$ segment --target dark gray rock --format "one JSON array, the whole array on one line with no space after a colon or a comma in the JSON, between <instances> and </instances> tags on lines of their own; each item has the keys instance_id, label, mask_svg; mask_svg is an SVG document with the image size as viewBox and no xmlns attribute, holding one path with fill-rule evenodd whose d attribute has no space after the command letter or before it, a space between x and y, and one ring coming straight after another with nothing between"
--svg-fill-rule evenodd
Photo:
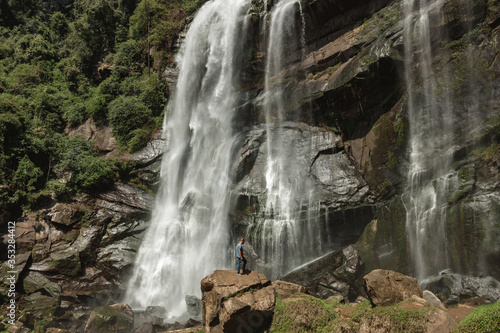
<instances>
[{"instance_id":1,"label":"dark gray rock","mask_svg":"<svg viewBox=\"0 0 500 333\"><path fill-rule=\"evenodd\" d=\"M341 207L347 204L359 203L367 200L368 185L341 148L343 143L340 136L324 128L311 126L301 123L288 122L271 129L280 140L280 154L284 155L283 159L293 161L293 163L287 166L287 177L291 180L301 179L294 192L296 197L292 198L298 202L320 201L331 203L332 207ZM239 192L258 197L261 203L265 196L265 173L267 169L267 156L268 156L265 132L265 128L260 126L247 133L236 158L234 169L236 170L238 183L236 187ZM309 197L312 192L314 197Z\"/></svg>"},{"instance_id":2,"label":"dark gray rock","mask_svg":"<svg viewBox=\"0 0 500 333\"><path fill-rule=\"evenodd\" d=\"M43 295L39 292L37 292L26 297L25 300L29 302L24 308L18 318L26 327L33 327L38 326L37 330L44 332L56 317L60 310L60 299L56 297L51 297Z\"/></svg>"},{"instance_id":3,"label":"dark gray rock","mask_svg":"<svg viewBox=\"0 0 500 333\"><path fill-rule=\"evenodd\" d=\"M162 327L164 324L164 319L156 316L153 317L151 322L154 327L159 326L157 327Z\"/></svg>"},{"instance_id":4,"label":"dark gray rock","mask_svg":"<svg viewBox=\"0 0 500 333\"><path fill-rule=\"evenodd\" d=\"M62 243L56 244L47 251L48 257L44 255L45 259L38 261L34 257L34 262L30 268L33 271L63 274L69 276L77 276L81 273L82 265L81 259L85 260L87 255L91 255L92 249L96 248L99 240L101 236L102 228L98 226L91 226L82 228L77 239L72 244Z\"/></svg>"},{"instance_id":5,"label":"dark gray rock","mask_svg":"<svg viewBox=\"0 0 500 333\"><path fill-rule=\"evenodd\" d=\"M483 297L485 301L493 303L500 300L500 282L489 275L485 277L471 275L467 276L451 272L448 270L442 272L437 276L425 280L421 283L423 288L431 291L443 302L449 305L473 300L475 298Z\"/></svg>"},{"instance_id":6,"label":"dark gray rock","mask_svg":"<svg viewBox=\"0 0 500 333\"><path fill-rule=\"evenodd\" d=\"M150 211L154 202L154 199L152 195L142 190L132 186L120 183L116 183L111 191L105 192L98 195L101 199L114 203L145 211Z\"/></svg>"},{"instance_id":7,"label":"dark gray rock","mask_svg":"<svg viewBox=\"0 0 500 333\"><path fill-rule=\"evenodd\" d=\"M359 256L357 249L353 244L343 249L335 251L315 261L284 276L281 280L292 282L306 287L311 295L324 299L339 294L346 299L354 300L358 295L363 294L361 283L361 278L364 273L364 266Z\"/></svg>"},{"instance_id":8,"label":"dark gray rock","mask_svg":"<svg viewBox=\"0 0 500 333\"><path fill-rule=\"evenodd\" d=\"M163 326L164 318L168 316L168 312L164 307L158 306L149 306L144 310L137 310L133 311L134 315L134 326L138 327L139 326L145 323L150 323L153 329L156 327Z\"/></svg>"},{"instance_id":9,"label":"dark gray rock","mask_svg":"<svg viewBox=\"0 0 500 333\"><path fill-rule=\"evenodd\" d=\"M85 327L85 333L94 333L98 332L115 333L129 333L132 329L134 321L134 315L131 308L126 304L115 304L113 305L105 306L96 308L92 311Z\"/></svg>"},{"instance_id":10,"label":"dark gray rock","mask_svg":"<svg viewBox=\"0 0 500 333\"><path fill-rule=\"evenodd\" d=\"M201 315L202 307L202 303L201 298L198 297L194 295L187 295L185 296L185 300L187 307L187 311L191 316L200 317Z\"/></svg>"},{"instance_id":11,"label":"dark gray rock","mask_svg":"<svg viewBox=\"0 0 500 333\"><path fill-rule=\"evenodd\" d=\"M146 166L151 164L157 160L159 160L163 154L165 146L165 141L161 136L161 130L146 146L137 152L132 154L130 157L131 160L138 162L140 166Z\"/></svg>"},{"instance_id":12,"label":"dark gray rock","mask_svg":"<svg viewBox=\"0 0 500 333\"><path fill-rule=\"evenodd\" d=\"M21 253L16 255L16 259L14 268L10 267L9 261L4 261L0 267L0 275L3 277L0 282L0 297L8 294L10 289L11 289L11 285L15 286L18 282L21 275L25 269L29 260L33 254L30 253ZM15 274L7 273L14 270Z\"/></svg>"},{"instance_id":13,"label":"dark gray rock","mask_svg":"<svg viewBox=\"0 0 500 333\"><path fill-rule=\"evenodd\" d=\"M179 330L185 328L182 324L176 321L177 322L172 323L168 323L163 326L166 331L170 331Z\"/></svg>"},{"instance_id":14,"label":"dark gray rock","mask_svg":"<svg viewBox=\"0 0 500 333\"><path fill-rule=\"evenodd\" d=\"M199 321L192 318L190 318L186 323L184 326L186 327L184 328L188 328L200 326L202 325L202 322Z\"/></svg>"}]
</instances>

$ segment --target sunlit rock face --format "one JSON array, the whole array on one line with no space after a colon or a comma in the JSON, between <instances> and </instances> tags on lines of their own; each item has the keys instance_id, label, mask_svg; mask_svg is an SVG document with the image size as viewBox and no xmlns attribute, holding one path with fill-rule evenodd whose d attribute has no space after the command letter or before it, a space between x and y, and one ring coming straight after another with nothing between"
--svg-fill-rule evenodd
<instances>
[{"instance_id":1,"label":"sunlit rock face","mask_svg":"<svg viewBox=\"0 0 500 333\"><path fill-rule=\"evenodd\" d=\"M139 163L134 173L150 190L120 183L109 191L22 215L17 224L17 283L35 295L53 298L54 307L82 319L96 305L124 301L119 299L127 288L127 301L135 308L164 305L172 317L186 311L185 295L199 296L199 281L214 270L234 268L234 247L239 237L245 237L249 267L274 279L331 252L357 242L357 251L368 272L376 268L392 269L424 280L447 268L454 273L472 273L500 279L500 165L499 152L500 58L498 54L500 7L495 1L478 0L442 1L332 1L326 0L232 1L214 0L198 12L185 36L176 67L167 69L166 78L174 95L167 112L164 137L155 137L143 151L123 158ZM79 133L96 141L102 154L117 155L110 131L89 121L78 129ZM10 217L8 210L0 212L0 224L5 226ZM81 319L67 327L74 332L86 322Z\"/></svg>"},{"instance_id":2,"label":"sunlit rock face","mask_svg":"<svg viewBox=\"0 0 500 333\"><path fill-rule=\"evenodd\" d=\"M171 103L166 123L167 149L163 165L163 186L158 197L152 224L130 286L130 300L143 307L162 300L142 296L168 281L175 281L179 312L183 310L183 294L192 294L201 273L219 267L232 268L236 240L245 236L252 267L274 279L329 252L356 242L368 268L393 268L422 279L447 268L461 272L478 270L497 275L495 241L498 237L496 182L496 133L495 103L498 98L498 61L493 53L497 24L495 7L483 1L451 3L446 1L416 2L410 1L359 3L313 1L306 5L298 1L284 0L271 3L255 1L238 3L239 9L221 10L215 14L210 8L224 5L221 0L206 5L195 18L179 57L179 76L175 101ZM195 242L210 260L197 261L181 272L174 269L179 263L197 258L191 246ZM163 258L155 263L147 259L152 251ZM220 33L217 37L205 30L210 24ZM148 276L151 271L158 272L153 283ZM485 59L482 67L474 61L480 56Z\"/></svg>"},{"instance_id":3,"label":"sunlit rock face","mask_svg":"<svg viewBox=\"0 0 500 333\"><path fill-rule=\"evenodd\" d=\"M376 2L366 5L312 1L307 7L297 7L295 25L288 37L290 42L281 54L281 70L269 78L269 59L274 59L266 43L273 25L266 25L272 15L260 12L251 31L259 38L245 40L255 53L242 72L242 94L256 96L238 110L239 127L242 136L235 161L236 178L231 218L236 235L247 235L259 258L257 265L273 276L269 269L278 266L285 270L310 258L309 254L327 251L357 240L367 267L396 269L422 279L437 274L443 269L464 272L477 271L499 277L499 249L495 242L500 237L498 219L498 135L499 61L495 51L498 32L498 6L487 1L420 1ZM344 214L342 225L348 225L351 233L346 236L331 218L344 212L358 212L349 216ZM358 232L368 223L361 238Z\"/></svg>"}]
</instances>

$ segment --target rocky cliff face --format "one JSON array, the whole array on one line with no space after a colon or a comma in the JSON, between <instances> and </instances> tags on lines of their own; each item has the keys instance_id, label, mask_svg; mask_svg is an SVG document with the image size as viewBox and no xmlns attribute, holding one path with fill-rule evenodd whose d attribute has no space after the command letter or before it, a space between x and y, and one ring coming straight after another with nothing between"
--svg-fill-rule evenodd
<instances>
[{"instance_id":1,"label":"rocky cliff face","mask_svg":"<svg viewBox=\"0 0 500 333\"><path fill-rule=\"evenodd\" d=\"M366 269L384 268L411 274L405 228L406 212L403 201L409 160L408 93L405 78L403 31L403 1L355 1L313 0L302 3L305 32L303 46L287 55L287 68L276 77L286 92L285 126L279 128L284 151L293 146L293 177L303 179L312 196L295 197L307 207L312 201L317 205L315 212L331 250L357 242ZM500 7L495 1L479 0L440 1L431 17L432 29L446 33L432 36L431 42L435 50L431 67L441 83L438 89L451 93L456 111L455 123L459 139L451 146L459 186L448 190L445 219L448 232L449 267L458 272L484 272L500 279L500 181L499 139L500 63L498 42L500 38ZM28 328L42 330L53 325L81 331L92 307L117 302L147 223L154 198L148 191L128 184L116 184L112 190L91 197L83 196L70 203L55 203L43 210L23 213L16 224L17 266L16 284L19 294L18 305L23 309L18 318ZM255 0L250 15L252 26L246 39L248 52L239 90L247 102L238 109L234 127L242 133L235 154L231 218L234 235L252 238L262 237L265 233L255 233L251 236L249 226L265 219L266 193L265 179L266 157L269 149L262 106L266 36L261 32L266 23L262 2ZM153 189L157 178L162 141L156 138L145 150L125 158L137 161L136 176ZM85 124L78 132L101 142L103 151L112 155L114 147L105 130L101 132L91 124ZM474 135L460 129L468 128L470 104L474 104L482 124ZM254 259L259 270L267 272L270 264L256 252ZM2 284L0 293L4 301L8 286ZM418 84L414 88L418 97L422 88ZM468 85L470 76L474 78L474 88ZM302 27L298 18L295 28L298 32ZM477 93L473 99L469 93L471 89ZM1 272L9 271L5 262ZM322 249L312 248L312 254ZM3 249L8 242L4 236Z\"/></svg>"},{"instance_id":2,"label":"rocky cliff face","mask_svg":"<svg viewBox=\"0 0 500 333\"><path fill-rule=\"evenodd\" d=\"M154 203L154 196L147 191L145 184L149 184L153 187L158 174L161 152L161 140L155 139L144 149L134 155L121 157L136 161L138 168L134 172L143 182L143 189L126 184L117 183L106 192L98 193L95 197L79 196L76 201L68 203L54 203L48 208L33 212L26 212L16 222L15 232L16 250L16 301L18 323L12 327L20 332L27 328L44 333L48 327L63 327L72 332L82 331L92 308L99 305L117 303L124 289L128 271L134 263L136 251L140 244L144 230L147 228L150 212ZM6 301L10 282L3 278L0 287L0 298ZM6 260L1 267L2 276L7 276L10 269ZM79 130L84 131L90 124L85 124ZM4 245L9 240L4 236Z\"/></svg>"},{"instance_id":3,"label":"rocky cliff face","mask_svg":"<svg viewBox=\"0 0 500 333\"><path fill-rule=\"evenodd\" d=\"M418 77L419 63L405 67L404 41L404 1L377 1L369 3L336 1L310 1L302 10L306 30L302 47L286 54L287 67L272 81L281 84L285 92L286 110L280 136L284 151L292 153L284 159L293 163L291 179L306 179L308 192L294 199L302 202L303 209L312 202L318 203L318 222L331 232L331 242L337 247L357 242L368 269L382 267L413 273L406 235L406 212L403 200L408 190L407 174L410 162L408 101L409 91L406 83L413 76ZM454 161L448 172L458 179L457 186L446 189L444 214L448 251L448 267L459 272L481 271L498 277L499 234L498 215L498 142L499 66L497 41L499 34L498 6L490 1L441 1L428 11L431 32L432 70L438 83L436 95L444 101L446 97L451 100L449 107L453 109L452 131L456 137L449 147ZM279 142L267 142L262 104L265 93L263 78L266 36L257 33L267 22L256 1L252 15L254 26L246 41L252 53L242 73L243 80L242 93L256 97L241 108L237 121L242 130L241 145L236 158L233 220L236 235L249 235L251 242L260 238L261 234L253 235L252 224L267 219L265 173L269 147ZM412 87L412 99L424 99L423 80ZM301 20L297 19L295 30L300 36Z\"/></svg>"}]
</instances>

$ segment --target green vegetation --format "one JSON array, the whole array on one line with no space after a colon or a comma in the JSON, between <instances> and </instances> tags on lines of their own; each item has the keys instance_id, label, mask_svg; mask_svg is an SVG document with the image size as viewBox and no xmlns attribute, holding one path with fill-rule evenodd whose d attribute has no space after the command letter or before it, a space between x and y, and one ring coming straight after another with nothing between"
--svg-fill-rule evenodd
<instances>
[{"instance_id":1,"label":"green vegetation","mask_svg":"<svg viewBox=\"0 0 500 333\"><path fill-rule=\"evenodd\" d=\"M487 333L500 332L500 302L494 304L484 305L479 307L460 322L454 332L459 333Z\"/></svg>"},{"instance_id":2,"label":"green vegetation","mask_svg":"<svg viewBox=\"0 0 500 333\"><path fill-rule=\"evenodd\" d=\"M21 205L27 208L33 207L54 195L69 200L74 192L94 190L113 182L127 167L118 162L103 158L92 143L80 137L68 137L64 130L80 125L90 117L99 125L110 126L122 150L136 151L142 148L161 125L168 92L160 74L171 59L173 42L188 18L205 0L80 0L48 3L42 0L6 1L0 6L0 207Z\"/></svg>"},{"instance_id":3,"label":"green vegetation","mask_svg":"<svg viewBox=\"0 0 500 333\"><path fill-rule=\"evenodd\" d=\"M460 49L464 47L469 43L476 41L481 34L484 28L481 26L476 27L476 28L465 34L459 39L451 41L446 45L445 44L445 48L450 49Z\"/></svg>"},{"instance_id":4,"label":"green vegetation","mask_svg":"<svg viewBox=\"0 0 500 333\"><path fill-rule=\"evenodd\" d=\"M498 157L498 153L500 147L498 143L492 142L489 146L485 147L481 147L476 149L472 152L473 155L486 162L489 162Z\"/></svg>"},{"instance_id":5,"label":"green vegetation","mask_svg":"<svg viewBox=\"0 0 500 333\"><path fill-rule=\"evenodd\" d=\"M372 327L374 323L386 322L386 327L390 327L392 332L401 332L412 333L425 332L425 320L431 310L430 307L420 310L415 310L403 309L402 304L409 302L414 302L410 299L393 306L379 307L371 308L370 302L365 302L354 311L352 317L353 321L365 321L369 327Z\"/></svg>"},{"instance_id":6,"label":"green vegetation","mask_svg":"<svg viewBox=\"0 0 500 333\"><path fill-rule=\"evenodd\" d=\"M333 306L319 299L311 297L307 297L296 300L285 302L279 299L276 304L274 318L270 330L271 333L299 332L330 332L334 331L332 326L337 316Z\"/></svg>"},{"instance_id":7,"label":"green vegetation","mask_svg":"<svg viewBox=\"0 0 500 333\"><path fill-rule=\"evenodd\" d=\"M392 332L407 332L412 333L425 332L426 319L432 311L432 305L419 310L405 309L405 304L414 301L410 299L393 306L371 308L370 302L363 302L359 304L341 304L336 301L325 301L309 296L298 296L284 301L279 299L276 305L273 321L270 329L270 333L291 332L358 332L361 326L370 327L383 327Z\"/></svg>"},{"instance_id":8,"label":"green vegetation","mask_svg":"<svg viewBox=\"0 0 500 333\"><path fill-rule=\"evenodd\" d=\"M379 36L400 21L402 12L401 5L401 1L396 1L390 5L375 13L374 15L363 22L361 24L359 32L356 36L357 42L362 43L372 38L372 36Z\"/></svg>"}]
</instances>

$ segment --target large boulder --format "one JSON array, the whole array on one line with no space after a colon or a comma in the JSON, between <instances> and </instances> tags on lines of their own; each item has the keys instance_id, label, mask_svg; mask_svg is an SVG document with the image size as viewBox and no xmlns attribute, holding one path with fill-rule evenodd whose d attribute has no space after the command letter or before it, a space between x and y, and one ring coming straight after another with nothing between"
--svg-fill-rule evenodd
<instances>
[{"instance_id":1,"label":"large boulder","mask_svg":"<svg viewBox=\"0 0 500 333\"><path fill-rule=\"evenodd\" d=\"M289 281L306 287L310 294L316 297L325 299L335 295L342 295L344 299L349 299L354 300L358 295L363 294L361 282L361 278L364 273L364 265L359 256L357 247L354 245L349 245L348 247L331 253L303 267L288 274L282 278L285 281Z\"/></svg>"},{"instance_id":2,"label":"large boulder","mask_svg":"<svg viewBox=\"0 0 500 333\"><path fill-rule=\"evenodd\" d=\"M248 332L256 332L261 330L271 323L276 297L276 292L269 279L264 275L254 272L239 277L234 270L228 271L217 270L203 279L201 283L203 309L202 313L203 317L203 325L206 333L215 332L237 332L238 330Z\"/></svg>"},{"instance_id":3,"label":"large boulder","mask_svg":"<svg viewBox=\"0 0 500 333\"><path fill-rule=\"evenodd\" d=\"M376 306L388 306L396 304L415 295L419 297L423 296L422 290L416 279L397 272L386 270L378 269L371 272L363 277L363 284L366 292L371 302Z\"/></svg>"},{"instance_id":4,"label":"large boulder","mask_svg":"<svg viewBox=\"0 0 500 333\"><path fill-rule=\"evenodd\" d=\"M484 301L492 303L496 302L500 300L500 282L492 277L490 276L476 276L470 275L466 276L446 270L440 273L438 276L432 277L422 281L422 287L431 291L442 301L450 305L473 300L477 298L482 298Z\"/></svg>"},{"instance_id":5,"label":"large boulder","mask_svg":"<svg viewBox=\"0 0 500 333\"><path fill-rule=\"evenodd\" d=\"M93 310L89 318L85 327L85 333L128 333L133 329L134 315L129 305L125 304L115 304L113 305L98 307Z\"/></svg>"}]
</instances>

